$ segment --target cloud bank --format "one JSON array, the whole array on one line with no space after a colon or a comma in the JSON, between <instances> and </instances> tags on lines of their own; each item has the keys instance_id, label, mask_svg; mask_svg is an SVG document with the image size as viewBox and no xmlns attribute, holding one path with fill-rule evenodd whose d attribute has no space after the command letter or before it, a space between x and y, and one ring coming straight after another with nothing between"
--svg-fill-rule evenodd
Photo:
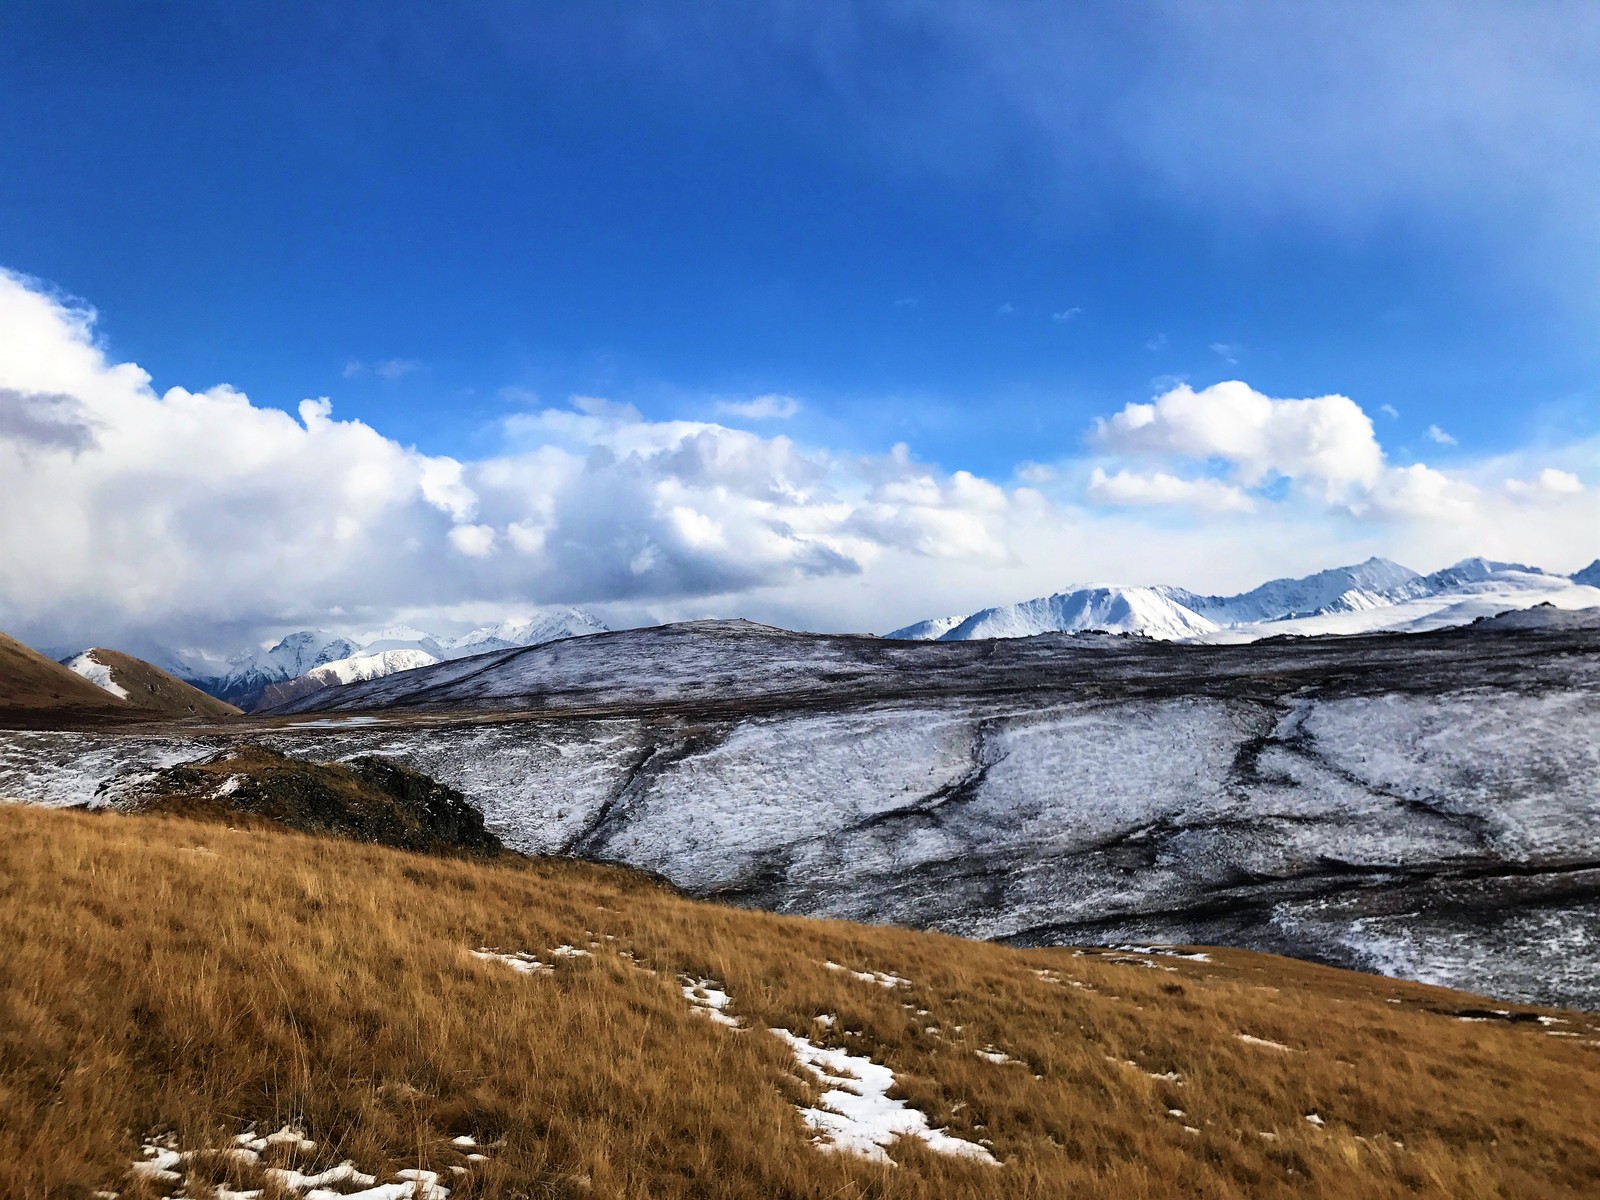
<instances>
[{"instance_id":1,"label":"cloud bank","mask_svg":"<svg viewBox=\"0 0 1600 1200\"><path fill-rule=\"evenodd\" d=\"M1103 418L1059 461L1019 463L1013 484L921 463L906 445L850 456L736 425L793 418L802 404L778 393L720 407L730 423L648 419L631 406L592 396L515 413L499 425L497 451L475 462L428 454L338 414L328 399L301 400L293 414L258 404L228 386L157 391L139 366L110 360L95 339L96 314L21 276L0 273L0 627L47 646L135 637L214 649L290 627L368 624L396 618L462 620L552 602L596 606L617 622L740 614L811 628L887 628L907 620L1060 589L1091 578L1223 588L1379 551L1429 567L1476 551L1574 569L1598 554L1597 446L1548 447L1466 463L1457 449L1449 471L1389 459L1367 414L1349 397L1270 398L1237 381L1174 389Z\"/></svg>"}]
</instances>

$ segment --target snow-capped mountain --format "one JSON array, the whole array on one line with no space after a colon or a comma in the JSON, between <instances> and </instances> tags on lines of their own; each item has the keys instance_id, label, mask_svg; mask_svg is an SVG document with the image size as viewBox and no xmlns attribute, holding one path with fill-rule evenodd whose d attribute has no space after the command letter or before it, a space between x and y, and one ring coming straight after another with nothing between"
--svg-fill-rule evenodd
<instances>
[{"instance_id":1,"label":"snow-capped mountain","mask_svg":"<svg viewBox=\"0 0 1600 1200\"><path fill-rule=\"evenodd\" d=\"M1360 564L1328 569L1303 578L1274 580L1237 596L1201 596L1169 590L1184 606L1222 625L1229 625L1379 608L1422 594L1419 589L1420 573L1388 560L1374 557Z\"/></svg>"},{"instance_id":2,"label":"snow-capped mountain","mask_svg":"<svg viewBox=\"0 0 1600 1200\"><path fill-rule=\"evenodd\" d=\"M1118 633L1140 633L1165 640L1180 640L1218 631L1219 626L1174 599L1171 589L1095 587L983 610L959 621L937 639L949 641L1030 636L1039 632L1073 632L1093 629Z\"/></svg>"},{"instance_id":3,"label":"snow-capped mountain","mask_svg":"<svg viewBox=\"0 0 1600 1200\"><path fill-rule=\"evenodd\" d=\"M579 608L567 607L541 613L529 619L506 621L496 625L481 627L454 638L439 639L440 658L449 659L500 649L541 644L566 638L609 631L608 627L591 613Z\"/></svg>"},{"instance_id":4,"label":"snow-capped mountain","mask_svg":"<svg viewBox=\"0 0 1600 1200\"><path fill-rule=\"evenodd\" d=\"M399 648L355 655L318 666L294 678L269 685L262 692L257 708L270 708L327 687L379 678L398 672L435 664L441 660L434 655L417 648Z\"/></svg>"},{"instance_id":5,"label":"snow-capped mountain","mask_svg":"<svg viewBox=\"0 0 1600 1200\"><path fill-rule=\"evenodd\" d=\"M228 660L224 669L190 666L182 656L170 652L165 657L174 663L173 672L205 691L248 710L296 697L323 687L377 677L446 660L606 631L608 627L592 614L580 608L566 607L474 629L462 635L437 635L403 624L349 636L322 631L302 631L290 634L269 649L239 654ZM308 682L288 690L280 686L302 679ZM276 699L266 700L268 690L273 688Z\"/></svg>"},{"instance_id":6,"label":"snow-capped mountain","mask_svg":"<svg viewBox=\"0 0 1600 1200\"><path fill-rule=\"evenodd\" d=\"M1082 587L1047 597L986 609L966 617L955 616L922 621L887 634L893 639L953 641L1093 630L1138 634L1162 640L1243 641L1279 634L1357 633L1388 629L1418 631L1468 623L1480 617L1545 603L1569 609L1600 606L1600 560L1573 576L1556 575L1531 566L1471 558L1426 576L1380 557L1362 563L1330 569L1302 578L1277 579L1235 596L1200 595L1178 587Z\"/></svg>"}]
</instances>

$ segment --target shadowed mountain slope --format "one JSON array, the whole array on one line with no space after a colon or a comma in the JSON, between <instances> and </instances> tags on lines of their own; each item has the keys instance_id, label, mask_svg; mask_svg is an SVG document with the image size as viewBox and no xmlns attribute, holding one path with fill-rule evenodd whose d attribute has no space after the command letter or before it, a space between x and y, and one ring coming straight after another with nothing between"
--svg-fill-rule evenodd
<instances>
[{"instance_id":1,"label":"shadowed mountain slope","mask_svg":"<svg viewBox=\"0 0 1600 1200\"><path fill-rule=\"evenodd\" d=\"M60 721L138 719L139 715L131 704L109 693L89 680L6 635L0 633L0 723L11 725L51 724Z\"/></svg>"},{"instance_id":2,"label":"shadowed mountain slope","mask_svg":"<svg viewBox=\"0 0 1600 1200\"><path fill-rule=\"evenodd\" d=\"M135 708L153 716L180 718L189 717L219 718L240 715L240 709L208 694L143 660L115 650L96 647L75 656L64 665Z\"/></svg>"}]
</instances>

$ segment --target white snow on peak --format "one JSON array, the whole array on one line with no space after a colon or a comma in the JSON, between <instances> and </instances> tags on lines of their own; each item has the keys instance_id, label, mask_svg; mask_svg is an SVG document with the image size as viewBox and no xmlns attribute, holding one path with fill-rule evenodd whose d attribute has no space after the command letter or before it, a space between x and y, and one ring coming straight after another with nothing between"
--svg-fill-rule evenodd
<instances>
[{"instance_id":1,"label":"white snow on peak","mask_svg":"<svg viewBox=\"0 0 1600 1200\"><path fill-rule=\"evenodd\" d=\"M1279 578L1236 596L1201 596L1178 592L1188 606L1222 624L1289 619L1321 614L1377 608L1419 594L1419 573L1382 558L1371 558L1362 563L1329 569L1301 578Z\"/></svg>"},{"instance_id":2,"label":"white snow on peak","mask_svg":"<svg viewBox=\"0 0 1600 1200\"><path fill-rule=\"evenodd\" d=\"M433 640L432 635L407 624L399 624L355 636L351 639L365 654L375 654L386 650L416 648L425 642Z\"/></svg>"},{"instance_id":3,"label":"white snow on peak","mask_svg":"<svg viewBox=\"0 0 1600 1200\"><path fill-rule=\"evenodd\" d=\"M1052 596L983 610L966 617L946 617L925 621L891 632L887 637L910 640L966 640L1094 630L1138 634L1162 640L1236 643L1280 634L1299 635L1364 633L1388 630L1416 632L1470 623L1480 618L1544 603L1567 610L1600 606L1600 562L1569 578L1526 565L1472 557L1426 576L1386 559L1372 558L1358 564L1330 569L1306 577L1277 579L1235 596L1200 595L1177 587L1082 587Z\"/></svg>"},{"instance_id":4,"label":"white snow on peak","mask_svg":"<svg viewBox=\"0 0 1600 1200\"><path fill-rule=\"evenodd\" d=\"M382 677L396 672L434 664L440 660L428 652L418 649L392 649L371 653L364 653L326 663L306 673L305 678L330 686Z\"/></svg>"},{"instance_id":5,"label":"white snow on peak","mask_svg":"<svg viewBox=\"0 0 1600 1200\"><path fill-rule=\"evenodd\" d=\"M507 620L496 625L480 627L458 637L438 640L441 647L447 652L440 657L452 658L499 649L534 645L570 637L609 631L607 626L591 613L579 608L567 607L541 613L531 618Z\"/></svg>"},{"instance_id":6,"label":"white snow on peak","mask_svg":"<svg viewBox=\"0 0 1600 1200\"><path fill-rule=\"evenodd\" d=\"M96 650L90 649L75 656L64 664L71 670L87 679L119 699L128 699L129 693L114 680L112 668L95 657Z\"/></svg>"},{"instance_id":7,"label":"white snow on peak","mask_svg":"<svg viewBox=\"0 0 1600 1200\"><path fill-rule=\"evenodd\" d=\"M1015 604L981 610L952 626L939 640L969 640L1000 637L1022 637L1044 632L1075 632L1095 630L1117 633L1139 633L1172 641L1217 631L1218 625L1172 599L1165 588L1092 586Z\"/></svg>"}]
</instances>

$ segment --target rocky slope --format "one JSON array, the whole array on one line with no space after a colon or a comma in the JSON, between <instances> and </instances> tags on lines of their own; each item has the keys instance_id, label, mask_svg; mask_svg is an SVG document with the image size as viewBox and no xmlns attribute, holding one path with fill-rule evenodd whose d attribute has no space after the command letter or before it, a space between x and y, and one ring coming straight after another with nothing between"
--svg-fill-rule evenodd
<instances>
[{"instance_id":1,"label":"rocky slope","mask_svg":"<svg viewBox=\"0 0 1600 1200\"><path fill-rule=\"evenodd\" d=\"M456 790L378 756L360 756L343 763L318 763L287 756L261 746L241 744L200 760L139 774L132 780L108 780L107 791L117 796L113 806L124 812L160 813L203 819L264 822L305 833L322 834L414 851L495 854L503 849L498 839L486 831L481 813Z\"/></svg>"},{"instance_id":2,"label":"rocky slope","mask_svg":"<svg viewBox=\"0 0 1600 1200\"><path fill-rule=\"evenodd\" d=\"M479 657L324 692L301 703L326 710L264 723L257 736L283 752L324 760L379 752L458 788L484 811L489 828L513 848L619 861L658 872L691 892L784 911L906 924L1025 944L1151 939L1245 945L1528 999L1600 1006L1600 618L1542 610L1441 633L1266 641L1236 646L1176 646L1135 638L1054 636L982 643L918 643L794 634L736 622L615 633ZM89 801L103 781L130 768L170 764L206 751L204 738L33 733L0 740L0 794L58 802Z\"/></svg>"}]
</instances>

